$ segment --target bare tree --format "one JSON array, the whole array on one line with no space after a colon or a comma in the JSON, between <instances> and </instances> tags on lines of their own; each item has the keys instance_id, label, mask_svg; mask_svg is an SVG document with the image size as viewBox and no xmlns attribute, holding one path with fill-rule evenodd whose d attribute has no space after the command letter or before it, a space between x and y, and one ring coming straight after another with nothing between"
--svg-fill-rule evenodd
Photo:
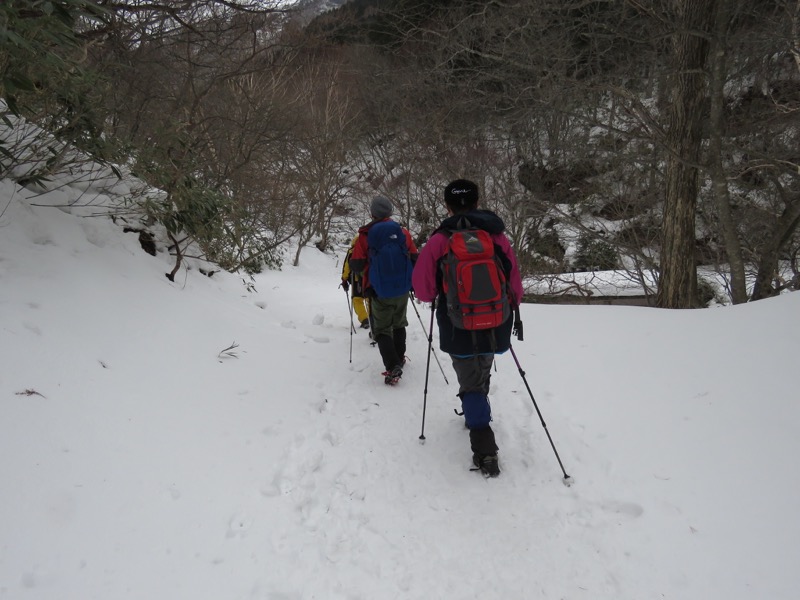
<instances>
[{"instance_id":1,"label":"bare tree","mask_svg":"<svg viewBox=\"0 0 800 600\"><path fill-rule=\"evenodd\" d=\"M708 168L713 188L713 196L718 215L730 272L730 293L733 304L744 303L747 299L744 259L732 206L725 168L723 161L723 138L725 130L725 85L727 81L728 63L731 59L728 54L727 40L731 15L731 0L718 0L718 9L715 21L710 63L709 108L709 133Z\"/></svg>"},{"instance_id":2,"label":"bare tree","mask_svg":"<svg viewBox=\"0 0 800 600\"><path fill-rule=\"evenodd\" d=\"M274 262L269 250L275 247L256 223L263 223L263 195L253 194L241 181L253 173L252 166L269 153L287 131L285 85L287 64L293 55L280 38L281 14L250 2L180 2L167 6L144 1L114 4L116 19L110 20L93 60L116 82L115 93L109 103L115 139L124 140L136 159L137 174L167 193L166 198L153 200L147 208L167 228L179 267L184 252L196 242L206 257L228 268L253 267L258 256ZM282 239L283 231L272 230L273 239Z\"/></svg>"},{"instance_id":3,"label":"bare tree","mask_svg":"<svg viewBox=\"0 0 800 600\"><path fill-rule=\"evenodd\" d=\"M786 256L794 266L797 261L797 244L792 242L800 225L800 162L796 150L797 116L800 110L800 4L797 0L784 0L780 5L781 22L790 24L786 37L787 44L778 56L786 56L786 64L780 69L781 61L776 62L785 78L776 77L770 85L769 94L771 112L774 120L787 124L787 128L782 131L775 131L762 147L764 151L754 154L754 162L766 181L771 184L775 208L769 218L769 229L759 248L757 269L751 299L755 300L775 295L786 287L796 287L797 277L787 283L780 272L779 261L782 252L791 246L795 248L794 253Z\"/></svg>"}]
</instances>

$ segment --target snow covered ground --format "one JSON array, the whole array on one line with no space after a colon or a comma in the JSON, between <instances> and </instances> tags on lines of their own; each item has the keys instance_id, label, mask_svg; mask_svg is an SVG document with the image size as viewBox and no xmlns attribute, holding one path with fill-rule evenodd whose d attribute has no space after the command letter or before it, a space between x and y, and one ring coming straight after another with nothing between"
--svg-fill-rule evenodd
<instances>
[{"instance_id":1,"label":"snow covered ground","mask_svg":"<svg viewBox=\"0 0 800 600\"><path fill-rule=\"evenodd\" d=\"M0 193L0 600L570 599L791 600L800 594L800 409L797 374L800 345L800 293L742 306L692 311L661 311L643 308L524 305L525 339L514 347L567 472L576 482L568 488L512 356L497 359L491 395L503 474L490 481L471 471L467 432L453 410L457 405L455 378L446 355L437 354L449 383L431 358L424 444L421 440L429 307L409 311L409 366L397 388L383 385L379 358L362 329L351 338L345 294L337 288L341 258L306 249L298 266L259 275L251 292L237 275L180 271L173 284L164 275L173 262L163 251L152 258L140 249L136 235L68 203L105 203L97 188L65 185L42 197L3 180Z\"/></svg>"}]
</instances>

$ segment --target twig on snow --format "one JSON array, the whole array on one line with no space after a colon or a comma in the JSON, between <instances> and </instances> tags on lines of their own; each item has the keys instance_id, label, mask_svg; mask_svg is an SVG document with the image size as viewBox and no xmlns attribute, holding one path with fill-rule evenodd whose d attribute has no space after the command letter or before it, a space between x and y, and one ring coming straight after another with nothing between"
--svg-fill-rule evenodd
<instances>
[{"instance_id":1,"label":"twig on snow","mask_svg":"<svg viewBox=\"0 0 800 600\"><path fill-rule=\"evenodd\" d=\"M232 350L238 348L238 344L234 341L230 346L220 351L218 355L219 358L238 358L238 354Z\"/></svg>"}]
</instances>

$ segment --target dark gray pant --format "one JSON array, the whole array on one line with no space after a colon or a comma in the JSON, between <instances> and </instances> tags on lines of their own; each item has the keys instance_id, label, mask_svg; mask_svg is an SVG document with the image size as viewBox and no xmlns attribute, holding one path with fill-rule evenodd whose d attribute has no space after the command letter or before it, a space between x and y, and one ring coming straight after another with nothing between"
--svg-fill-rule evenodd
<instances>
[{"instance_id":1,"label":"dark gray pant","mask_svg":"<svg viewBox=\"0 0 800 600\"><path fill-rule=\"evenodd\" d=\"M490 384L491 368L494 361L494 355L478 355L474 357L469 357L463 358L450 355L459 384L459 395L468 392L476 391L488 395Z\"/></svg>"}]
</instances>

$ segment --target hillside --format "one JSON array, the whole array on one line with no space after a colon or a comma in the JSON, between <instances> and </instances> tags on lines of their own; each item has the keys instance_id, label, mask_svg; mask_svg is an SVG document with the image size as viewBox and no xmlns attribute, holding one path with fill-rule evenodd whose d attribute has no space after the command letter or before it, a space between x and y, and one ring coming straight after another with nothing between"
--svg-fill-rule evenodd
<instances>
[{"instance_id":1,"label":"hillside","mask_svg":"<svg viewBox=\"0 0 800 600\"><path fill-rule=\"evenodd\" d=\"M61 141L92 156L126 166L162 194L147 203L147 221L166 227L179 254L193 245L214 263L251 272L279 264L278 250L287 239L297 240L293 264L308 243L331 252L376 192L389 197L417 239L423 240L442 218L441 189L446 182L463 176L478 182L485 205L503 217L526 277L624 270L629 280L657 281L656 303L676 308L706 306L712 301L738 303L772 297L800 286L800 182L797 151L800 66L796 56L800 18L795 1L775 0L686 4L613 2L475 2L471 0L363 0L298 3L307 11L293 12L288 3L206 1L151 4L146 11L127 4L72 1L33 11L17 3L0 3L0 66L1 127L23 117L57 137L59 144L40 140L34 169L13 135L0 131L0 176L30 186L65 167ZM696 266L724 281L724 298L715 299L696 278Z\"/></svg>"}]
</instances>

